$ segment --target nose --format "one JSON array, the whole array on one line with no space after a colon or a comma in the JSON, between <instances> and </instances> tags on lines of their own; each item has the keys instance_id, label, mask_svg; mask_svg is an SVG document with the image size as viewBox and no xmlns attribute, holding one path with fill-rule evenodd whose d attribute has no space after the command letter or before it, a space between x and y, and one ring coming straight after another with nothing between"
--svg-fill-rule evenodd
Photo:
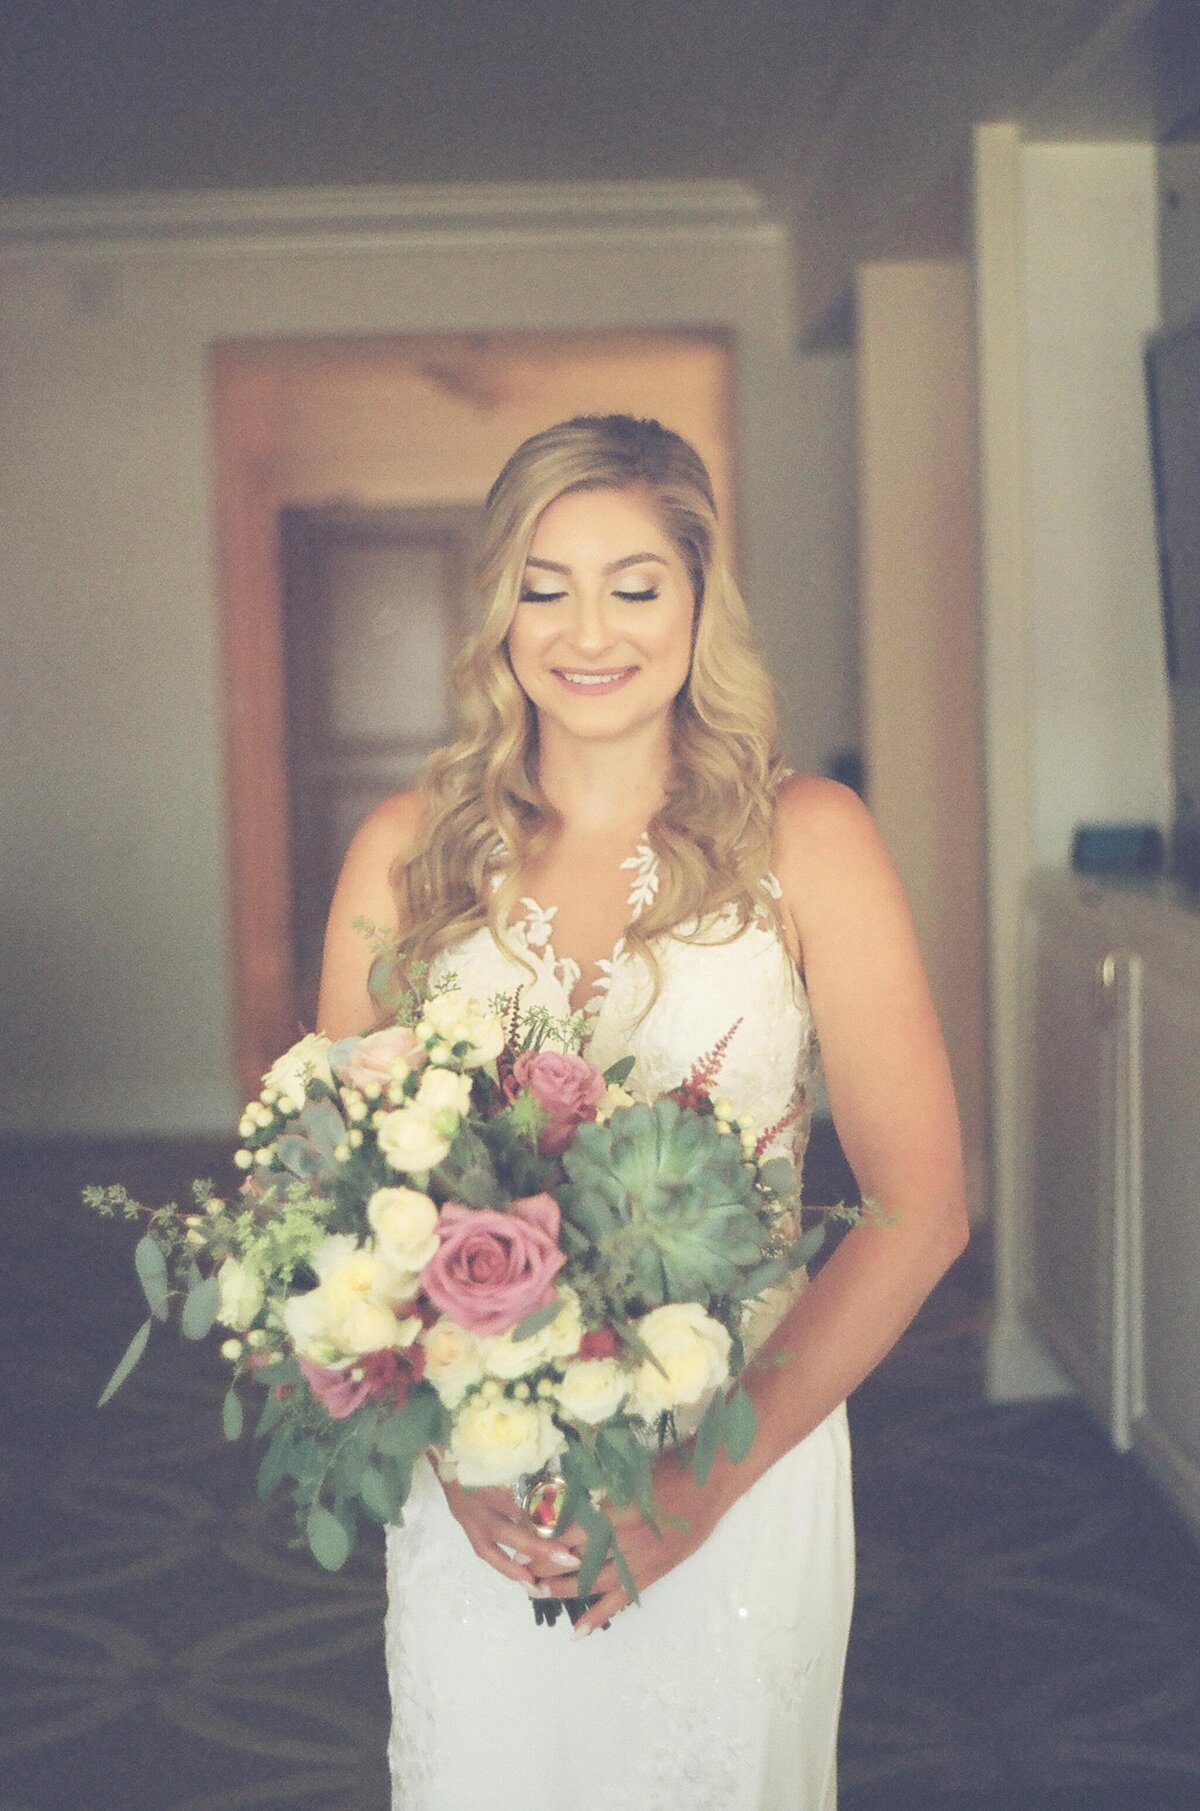
<instances>
[{"instance_id":1,"label":"nose","mask_svg":"<svg viewBox=\"0 0 1200 1811\"><path fill-rule=\"evenodd\" d=\"M610 648L614 638L603 595L580 590L573 600L565 631L568 644L582 656L593 660Z\"/></svg>"}]
</instances>

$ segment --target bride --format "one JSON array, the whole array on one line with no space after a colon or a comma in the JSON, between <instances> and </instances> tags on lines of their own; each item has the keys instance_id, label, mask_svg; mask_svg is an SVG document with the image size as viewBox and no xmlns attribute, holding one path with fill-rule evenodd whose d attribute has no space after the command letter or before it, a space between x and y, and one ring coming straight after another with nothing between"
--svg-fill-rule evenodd
<instances>
[{"instance_id":1,"label":"bride","mask_svg":"<svg viewBox=\"0 0 1200 1811\"><path fill-rule=\"evenodd\" d=\"M512 455L488 497L479 572L485 614L456 667L462 734L429 763L418 791L389 798L366 818L350 847L329 914L319 1024L334 1039L378 1021L358 918L396 928L403 954L423 959L484 1002L503 992L580 1021L586 1054L601 1067L634 1054L631 1088L650 1094L673 1085L730 1030L718 1087L762 1129L796 1115L776 1147L802 1154L816 1037L836 1128L862 1190L885 1208L889 1223L854 1227L810 1285L762 1298L746 1340L759 1432L745 1462L719 1461L701 1489L680 1452L656 1462L657 1530L631 1508L613 1515L641 1600L632 1606L610 1563L579 1626L535 1627L530 1597L571 1594L585 1539L577 1527L546 1543L507 1490L463 1488L421 1467L401 1530L389 1530L387 1649L394 1713L391 1758L395 1811L511 1811L540 1802L614 1811L831 1811L836 1802L836 1734L854 1580L846 1398L895 1342L966 1239L958 1129L946 1059L901 888L864 806L836 783L785 772L775 747L772 699L725 556L707 472L691 447L657 423L616 416L578 419L537 434Z\"/></svg>"}]
</instances>

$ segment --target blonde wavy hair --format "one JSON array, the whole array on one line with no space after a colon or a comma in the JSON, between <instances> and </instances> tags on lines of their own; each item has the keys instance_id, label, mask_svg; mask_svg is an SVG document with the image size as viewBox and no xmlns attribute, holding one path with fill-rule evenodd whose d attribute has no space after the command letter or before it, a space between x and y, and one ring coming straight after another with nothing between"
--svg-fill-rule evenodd
<instances>
[{"instance_id":1,"label":"blonde wavy hair","mask_svg":"<svg viewBox=\"0 0 1200 1811\"><path fill-rule=\"evenodd\" d=\"M653 1001L662 982L653 942L665 933L694 937L710 915L732 906L730 939L764 906L778 922L776 903L760 884L771 866L773 798L783 774L771 683L755 651L745 606L729 568L710 480L700 456L682 437L653 420L613 415L575 418L531 436L511 455L487 496L476 571L483 620L457 656L453 673L462 726L456 740L429 757L418 781L424 829L417 846L392 872L407 929L398 946L401 963L431 958L487 923L502 946L534 973L506 933L508 917L520 897L521 875L552 841L561 820L539 784L537 719L510 666L506 645L536 524L548 505L568 492L636 489L650 500L686 564L697 605L690 676L674 702L671 770L664 801L646 830L659 865L659 892L625 932L626 947L643 955L651 972Z\"/></svg>"}]
</instances>

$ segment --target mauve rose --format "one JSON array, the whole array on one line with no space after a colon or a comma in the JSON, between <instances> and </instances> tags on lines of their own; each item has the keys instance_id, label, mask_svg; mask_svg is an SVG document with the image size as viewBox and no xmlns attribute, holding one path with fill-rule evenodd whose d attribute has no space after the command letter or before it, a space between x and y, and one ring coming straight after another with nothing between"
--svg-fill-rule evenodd
<instances>
[{"instance_id":1,"label":"mauve rose","mask_svg":"<svg viewBox=\"0 0 1200 1811\"><path fill-rule=\"evenodd\" d=\"M508 1210L474 1209L449 1201L442 1206L438 1226L440 1249L421 1272L424 1292L449 1317L468 1330L482 1336L503 1334L536 1308L554 1299L553 1280L566 1259L557 1244L560 1222L559 1207L550 1195L544 1193L514 1201Z\"/></svg>"},{"instance_id":2,"label":"mauve rose","mask_svg":"<svg viewBox=\"0 0 1200 1811\"><path fill-rule=\"evenodd\" d=\"M393 1066L401 1060L414 1070L425 1065L427 1055L423 1042L410 1027L396 1026L365 1035L353 1044L347 1059L337 1062L336 1069L340 1081L361 1090L374 1083L384 1086L392 1077Z\"/></svg>"},{"instance_id":3,"label":"mauve rose","mask_svg":"<svg viewBox=\"0 0 1200 1811\"><path fill-rule=\"evenodd\" d=\"M579 1055L550 1051L521 1052L513 1062L512 1079L517 1086L528 1091L550 1117L539 1137L539 1151L544 1155L559 1155L569 1144L579 1124L595 1120L597 1106L605 1091L604 1077L597 1068Z\"/></svg>"},{"instance_id":4,"label":"mauve rose","mask_svg":"<svg viewBox=\"0 0 1200 1811\"><path fill-rule=\"evenodd\" d=\"M393 1349L382 1350L362 1356L351 1365L341 1368L325 1367L301 1356L297 1361L313 1395L325 1408L332 1419L346 1419L367 1401L385 1400L398 1408L405 1403L411 1384L419 1379L424 1369L425 1355L423 1346L415 1345L402 1353Z\"/></svg>"}]
</instances>

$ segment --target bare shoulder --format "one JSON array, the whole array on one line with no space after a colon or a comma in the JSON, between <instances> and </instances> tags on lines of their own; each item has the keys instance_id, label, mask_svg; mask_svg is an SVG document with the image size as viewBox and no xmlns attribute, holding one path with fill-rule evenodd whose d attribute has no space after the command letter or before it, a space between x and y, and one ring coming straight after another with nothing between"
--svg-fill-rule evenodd
<instances>
[{"instance_id":1,"label":"bare shoulder","mask_svg":"<svg viewBox=\"0 0 1200 1811\"><path fill-rule=\"evenodd\" d=\"M404 861L415 848L424 828L424 804L414 791L389 795L366 816L350 842L333 897L326 930L318 1011L319 1027L335 1036L346 1035L370 1023L374 1009L366 986L372 949L362 930L366 924L389 938L403 930L393 875L397 863Z\"/></svg>"},{"instance_id":2,"label":"bare shoulder","mask_svg":"<svg viewBox=\"0 0 1200 1811\"><path fill-rule=\"evenodd\" d=\"M407 859L418 843L424 826L424 805L416 792L408 791L391 794L373 808L360 824L348 846L335 896L335 903L350 900L358 911L369 914L369 908L378 908L381 899L391 903L391 877L396 864Z\"/></svg>"},{"instance_id":3,"label":"bare shoulder","mask_svg":"<svg viewBox=\"0 0 1200 1811\"><path fill-rule=\"evenodd\" d=\"M786 779L776 798L774 862L786 910L802 948L808 951L831 923L842 923L845 927L881 906L902 909L902 898L896 873L868 807L856 793L841 783L820 776L796 774Z\"/></svg>"}]
</instances>

